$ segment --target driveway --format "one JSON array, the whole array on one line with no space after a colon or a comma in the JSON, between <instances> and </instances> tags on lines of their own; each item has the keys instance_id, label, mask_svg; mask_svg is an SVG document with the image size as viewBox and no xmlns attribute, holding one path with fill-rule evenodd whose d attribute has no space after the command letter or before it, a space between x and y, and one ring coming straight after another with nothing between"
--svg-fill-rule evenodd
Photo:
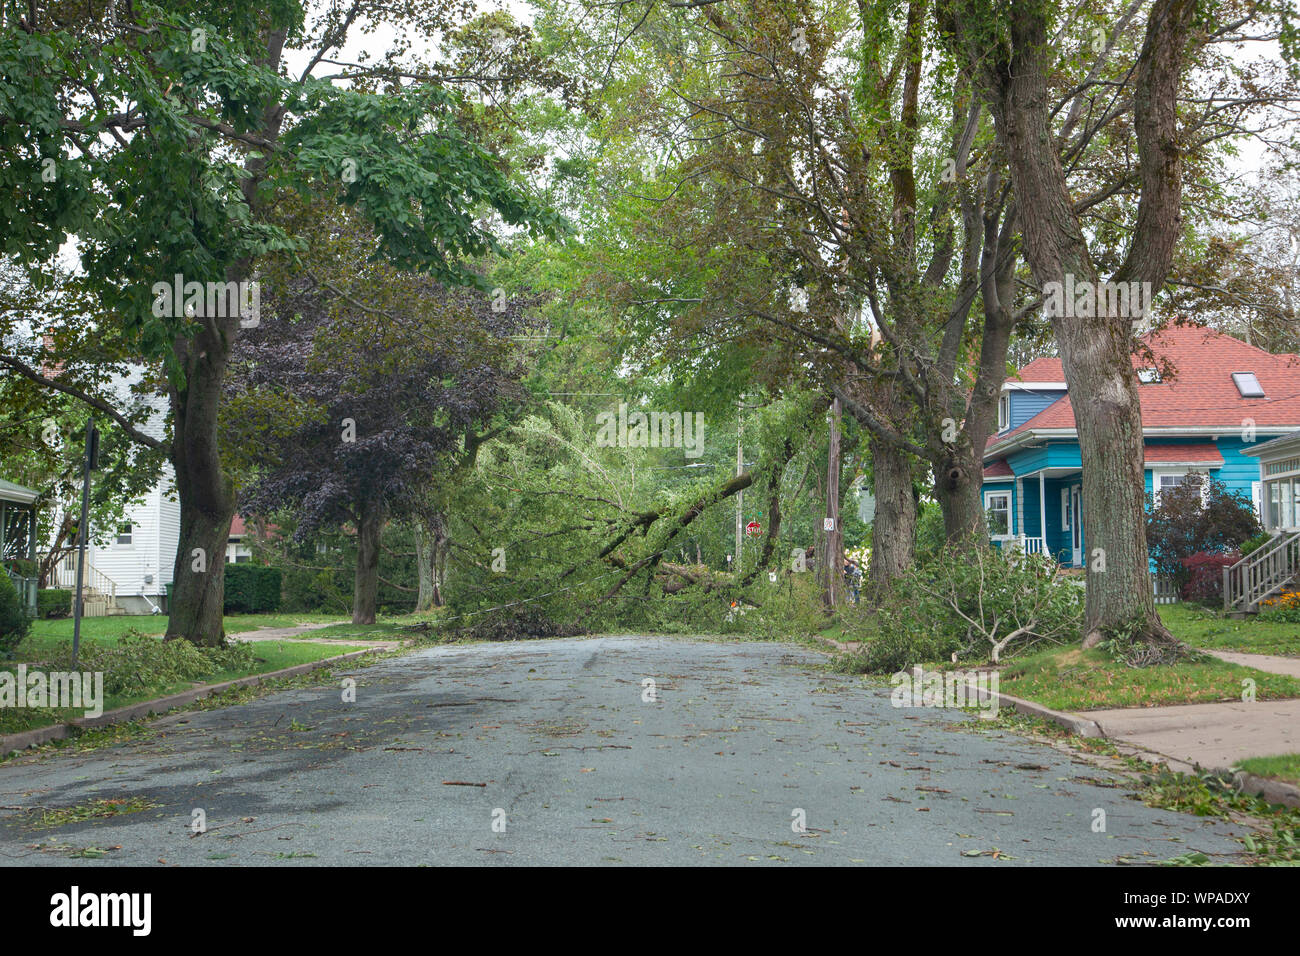
<instances>
[{"instance_id":1,"label":"driveway","mask_svg":"<svg viewBox=\"0 0 1300 956\"><path fill-rule=\"evenodd\" d=\"M1111 775L1046 746L990 727L963 711L892 707L888 689L824 671L823 656L791 645L621 636L432 648L349 672L356 680L356 703L344 703L339 684L274 693L246 704L163 718L141 739L88 752L21 758L0 766L0 806L66 808L112 799L138 812L39 829L40 812L0 810L0 862L7 864L359 865L374 864L763 864L1083 865L1161 860L1197 849L1223 861L1239 851L1229 824L1143 807ZM206 817L206 833L191 834L196 809Z\"/></svg>"}]
</instances>

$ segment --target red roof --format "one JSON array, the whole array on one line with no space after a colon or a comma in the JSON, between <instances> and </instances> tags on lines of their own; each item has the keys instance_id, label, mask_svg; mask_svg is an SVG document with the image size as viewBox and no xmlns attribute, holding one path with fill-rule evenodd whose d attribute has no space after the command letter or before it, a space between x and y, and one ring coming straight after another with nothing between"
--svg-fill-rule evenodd
<instances>
[{"instance_id":1,"label":"red roof","mask_svg":"<svg viewBox=\"0 0 1300 956\"><path fill-rule=\"evenodd\" d=\"M1014 473L1009 464L1004 459L995 461L984 468L983 474L984 480L1013 477Z\"/></svg>"},{"instance_id":2,"label":"red roof","mask_svg":"<svg viewBox=\"0 0 1300 956\"><path fill-rule=\"evenodd\" d=\"M1014 376L1016 380L1024 382L1042 382L1059 383L1065 381L1061 359L1054 357L1041 357L1033 360L1018 370Z\"/></svg>"},{"instance_id":3,"label":"red roof","mask_svg":"<svg viewBox=\"0 0 1300 956\"><path fill-rule=\"evenodd\" d=\"M233 516L230 532L230 536L240 536L246 533L245 521L241 515L237 514Z\"/></svg>"},{"instance_id":4,"label":"red roof","mask_svg":"<svg viewBox=\"0 0 1300 956\"><path fill-rule=\"evenodd\" d=\"M1225 460L1216 445L1210 443L1199 443L1197 444L1167 445L1145 445L1144 450L1144 464L1173 463L1202 464L1222 466Z\"/></svg>"},{"instance_id":5,"label":"red roof","mask_svg":"<svg viewBox=\"0 0 1300 956\"><path fill-rule=\"evenodd\" d=\"M1300 356L1288 354L1275 355L1209 328L1176 326L1142 336L1151 354L1139 351L1132 358L1134 369L1155 366L1162 370L1163 381L1138 385L1144 428L1180 427L1241 428L1249 418L1258 426L1300 426ZM1076 428L1070 396L1065 396L1017 428L990 439L989 450L1028 430ZM1044 358L1031 361L1016 376L1025 381L1063 381L1060 359ZM1254 372L1265 394L1265 398L1242 398L1231 376L1235 372Z\"/></svg>"}]
</instances>

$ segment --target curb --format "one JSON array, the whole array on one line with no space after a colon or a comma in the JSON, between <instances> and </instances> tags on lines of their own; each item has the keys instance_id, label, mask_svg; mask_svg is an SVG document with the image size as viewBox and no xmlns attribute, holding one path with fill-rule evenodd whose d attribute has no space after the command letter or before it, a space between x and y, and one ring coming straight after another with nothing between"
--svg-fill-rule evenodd
<instances>
[{"instance_id":1,"label":"curb","mask_svg":"<svg viewBox=\"0 0 1300 956\"><path fill-rule=\"evenodd\" d=\"M1108 738L1098 723L1092 720L1068 713L1055 711L1038 704L1000 693L994 694L968 682L968 688L982 698L992 696L1000 698L999 707L1005 700L1016 712L1049 720L1079 736L1113 739L1117 744L1124 744L1123 738ZM1258 797L1270 803L1300 808L1300 787L1240 771L1234 772L1225 767L1220 772L1233 772L1233 786L1238 792ZM1188 769L1179 772L1195 772L1195 768L1173 758L1142 751L1150 762L1167 764L1173 769L1175 764Z\"/></svg>"},{"instance_id":2,"label":"curb","mask_svg":"<svg viewBox=\"0 0 1300 956\"><path fill-rule=\"evenodd\" d=\"M1034 702L978 687L974 682L967 681L968 691L974 691L978 699L997 697L999 707L1006 704L1019 713L1048 720L1078 736L1095 738L1106 736L1101 728L1095 721L1069 713L1056 711Z\"/></svg>"},{"instance_id":3,"label":"curb","mask_svg":"<svg viewBox=\"0 0 1300 956\"><path fill-rule=\"evenodd\" d=\"M0 756L68 737L75 730L91 729L124 722L153 714L161 714L171 709L232 689L258 685L267 680L295 676L378 652L383 648L369 648L269 672L203 686L108 711L93 718L84 717L64 723L50 725L10 735L0 735Z\"/></svg>"}]
</instances>

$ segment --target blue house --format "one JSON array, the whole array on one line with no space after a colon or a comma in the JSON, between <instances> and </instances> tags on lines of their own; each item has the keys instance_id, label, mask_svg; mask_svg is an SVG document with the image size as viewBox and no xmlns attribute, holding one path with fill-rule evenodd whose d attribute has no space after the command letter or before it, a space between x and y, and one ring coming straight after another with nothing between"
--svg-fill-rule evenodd
<instances>
[{"instance_id":1,"label":"blue house","mask_svg":"<svg viewBox=\"0 0 1300 956\"><path fill-rule=\"evenodd\" d=\"M1258 512L1262 504L1259 460L1244 453L1269 438L1300 431L1300 355L1275 355L1208 328L1178 326L1147 334L1132 358L1142 407L1146 491L1158 500L1161 490L1180 484L1189 472L1204 472L1255 503ZM1014 544L1027 553L1047 552L1065 567L1083 567L1087 556L1087 516L1082 511L1081 458L1072 404L1059 358L1039 358L1022 367L1004 386L1000 400L998 431L986 446L982 494L992 539L1002 547ZM1277 504L1290 510L1286 524L1300 524L1300 499Z\"/></svg>"}]
</instances>

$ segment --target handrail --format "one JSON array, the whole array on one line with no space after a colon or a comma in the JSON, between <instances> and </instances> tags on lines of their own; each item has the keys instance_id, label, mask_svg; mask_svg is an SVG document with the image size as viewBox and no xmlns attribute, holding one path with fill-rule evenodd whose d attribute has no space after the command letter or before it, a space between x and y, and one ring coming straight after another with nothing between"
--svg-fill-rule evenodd
<instances>
[{"instance_id":1,"label":"handrail","mask_svg":"<svg viewBox=\"0 0 1300 956\"><path fill-rule=\"evenodd\" d=\"M87 561L83 588L97 591L106 595L110 606L116 606L117 583ZM76 589L76 554L72 553L56 565L51 575L57 587Z\"/></svg>"},{"instance_id":2,"label":"handrail","mask_svg":"<svg viewBox=\"0 0 1300 956\"><path fill-rule=\"evenodd\" d=\"M1225 612L1237 607L1247 611L1256 611L1259 602L1280 589L1295 578L1300 571L1300 531L1280 531L1268 543L1223 570L1223 591Z\"/></svg>"}]
</instances>

